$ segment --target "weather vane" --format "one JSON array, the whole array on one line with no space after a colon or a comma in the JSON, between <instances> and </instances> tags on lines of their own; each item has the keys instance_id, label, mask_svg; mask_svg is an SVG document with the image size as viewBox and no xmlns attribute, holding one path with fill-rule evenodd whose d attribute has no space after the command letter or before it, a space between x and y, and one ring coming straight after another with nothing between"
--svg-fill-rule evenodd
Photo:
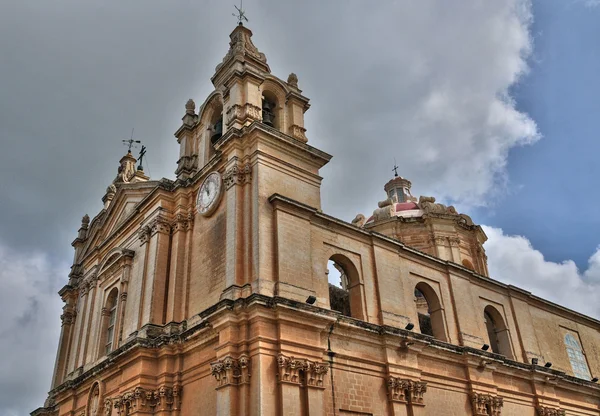
<instances>
[{"instance_id":1,"label":"weather vane","mask_svg":"<svg viewBox=\"0 0 600 416\"><path fill-rule=\"evenodd\" d=\"M142 160L146 153L146 148L143 144L141 147L141 149L138 158L139 164L137 168L138 170L143 171Z\"/></svg>"},{"instance_id":2,"label":"weather vane","mask_svg":"<svg viewBox=\"0 0 600 416\"><path fill-rule=\"evenodd\" d=\"M394 159L394 165L393 170L396 178L397 176L398 178L398 174L397 172L398 166L397 166L395 158Z\"/></svg>"},{"instance_id":3,"label":"weather vane","mask_svg":"<svg viewBox=\"0 0 600 416\"><path fill-rule=\"evenodd\" d=\"M238 19L238 23L239 25L243 25L243 23L244 19L247 23L249 19L245 16L245 12L243 9L243 0L240 0L240 5L239 9L238 7L234 5L234 6L238 12L236 13L231 14Z\"/></svg>"},{"instance_id":4,"label":"weather vane","mask_svg":"<svg viewBox=\"0 0 600 416\"><path fill-rule=\"evenodd\" d=\"M138 144L142 142L139 140L134 140L133 138L134 128L132 128L131 138L127 140L122 140L123 144L128 146L128 153L132 153L131 152L132 147L137 147L133 144L136 143Z\"/></svg>"}]
</instances>

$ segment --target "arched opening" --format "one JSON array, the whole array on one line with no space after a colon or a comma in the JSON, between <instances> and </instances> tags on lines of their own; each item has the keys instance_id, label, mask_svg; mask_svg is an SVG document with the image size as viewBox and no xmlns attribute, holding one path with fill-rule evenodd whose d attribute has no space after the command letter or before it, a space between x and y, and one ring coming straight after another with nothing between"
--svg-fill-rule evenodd
<instances>
[{"instance_id":1,"label":"arched opening","mask_svg":"<svg viewBox=\"0 0 600 416\"><path fill-rule=\"evenodd\" d=\"M114 348L117 318L118 300L118 292L117 288L113 288L109 294L102 310L102 338L99 346L103 355L109 354Z\"/></svg>"},{"instance_id":2,"label":"arched opening","mask_svg":"<svg viewBox=\"0 0 600 416\"><path fill-rule=\"evenodd\" d=\"M508 329L501 314L492 306L488 305L484 310L484 318L490 346L491 350L495 353L500 354L512 359L513 358Z\"/></svg>"},{"instance_id":3,"label":"arched opening","mask_svg":"<svg viewBox=\"0 0 600 416\"><path fill-rule=\"evenodd\" d=\"M361 293L361 287L357 270L349 259L341 255L334 255L329 259L327 267L328 269L328 276L330 308L344 315L355 318L364 320L363 305Z\"/></svg>"},{"instance_id":4,"label":"arched opening","mask_svg":"<svg viewBox=\"0 0 600 416\"><path fill-rule=\"evenodd\" d=\"M281 118L279 108L279 104L277 99L275 95L269 91L264 91L262 98L262 122L267 125L276 129L280 129L280 124Z\"/></svg>"},{"instance_id":5,"label":"arched opening","mask_svg":"<svg viewBox=\"0 0 600 416\"><path fill-rule=\"evenodd\" d=\"M89 394L87 407L88 413L87 411L87 416L99 416L100 414L101 401L99 385L97 381L92 387Z\"/></svg>"},{"instance_id":6,"label":"arched opening","mask_svg":"<svg viewBox=\"0 0 600 416\"><path fill-rule=\"evenodd\" d=\"M473 270L474 270L474 267L472 263L467 259L463 259L462 261L462 265L467 268Z\"/></svg>"},{"instance_id":7,"label":"arched opening","mask_svg":"<svg viewBox=\"0 0 600 416\"><path fill-rule=\"evenodd\" d=\"M215 108L211 117L209 125L210 135L210 142L212 147L214 147L215 143L222 137L223 133L223 124L222 105L218 104L219 105L215 104Z\"/></svg>"},{"instance_id":8,"label":"arched opening","mask_svg":"<svg viewBox=\"0 0 600 416\"><path fill-rule=\"evenodd\" d=\"M443 341L447 340L445 329L443 310L437 294L432 287L422 282L417 284L414 290L415 304L418 317L420 333L431 336Z\"/></svg>"}]
</instances>

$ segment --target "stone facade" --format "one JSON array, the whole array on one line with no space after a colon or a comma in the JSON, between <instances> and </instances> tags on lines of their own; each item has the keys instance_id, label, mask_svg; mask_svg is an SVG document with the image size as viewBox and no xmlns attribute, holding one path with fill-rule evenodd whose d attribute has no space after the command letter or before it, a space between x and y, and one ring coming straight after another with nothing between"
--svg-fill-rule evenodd
<instances>
[{"instance_id":1,"label":"stone facade","mask_svg":"<svg viewBox=\"0 0 600 416\"><path fill-rule=\"evenodd\" d=\"M104 195L104 208L93 219L85 216L74 244L75 257L68 283L59 293L65 303L52 387L46 403L31 415L72 416L158 415L165 416L220 415L489 415L518 416L551 415L599 415L600 387L589 379L600 371L600 322L489 278L482 245L486 241L482 230L466 216L427 197L413 198L406 179L393 179L384 190L402 189L369 220L359 216L351 225L321 212L319 171L331 157L308 144L303 118L309 100L300 93L298 76L291 74L286 82L271 75L265 55L254 46L250 30L240 25L231 34L230 49L212 79L215 89L198 110L191 99L186 105L182 125L176 134L181 150L174 181L153 181L134 169L135 159L130 154L122 159L117 177ZM330 260L343 272L347 303L346 315L330 308L328 265ZM589 375L574 372L571 356L583 357ZM262 121L269 110L269 124Z\"/></svg>"}]
</instances>

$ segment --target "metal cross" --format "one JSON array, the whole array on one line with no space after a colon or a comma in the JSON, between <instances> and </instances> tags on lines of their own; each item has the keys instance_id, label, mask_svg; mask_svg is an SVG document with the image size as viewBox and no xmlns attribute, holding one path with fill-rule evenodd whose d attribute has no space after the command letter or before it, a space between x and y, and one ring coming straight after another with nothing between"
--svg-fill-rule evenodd
<instances>
[{"instance_id":1,"label":"metal cross","mask_svg":"<svg viewBox=\"0 0 600 416\"><path fill-rule=\"evenodd\" d=\"M248 22L248 18L245 16L245 12L243 9L243 0L240 0L240 5L239 9L238 7L234 5L237 11L237 15L236 13L231 14L238 19L238 24L243 25L243 21L244 19L247 23Z\"/></svg>"},{"instance_id":2,"label":"metal cross","mask_svg":"<svg viewBox=\"0 0 600 416\"><path fill-rule=\"evenodd\" d=\"M395 161L393 169L395 176L396 177L398 177L398 175L397 171L398 167L396 163L396 161Z\"/></svg>"},{"instance_id":3,"label":"metal cross","mask_svg":"<svg viewBox=\"0 0 600 416\"><path fill-rule=\"evenodd\" d=\"M133 143L141 143L141 141L139 140L134 140L133 137L134 129L132 128L131 138L128 140L122 140L123 144L128 146L128 153L132 153L131 152L132 147L137 147L133 145L135 144Z\"/></svg>"},{"instance_id":4,"label":"metal cross","mask_svg":"<svg viewBox=\"0 0 600 416\"><path fill-rule=\"evenodd\" d=\"M143 145L142 144L138 159L139 163L138 168L136 169L143 171L142 160L146 153L146 147Z\"/></svg>"}]
</instances>

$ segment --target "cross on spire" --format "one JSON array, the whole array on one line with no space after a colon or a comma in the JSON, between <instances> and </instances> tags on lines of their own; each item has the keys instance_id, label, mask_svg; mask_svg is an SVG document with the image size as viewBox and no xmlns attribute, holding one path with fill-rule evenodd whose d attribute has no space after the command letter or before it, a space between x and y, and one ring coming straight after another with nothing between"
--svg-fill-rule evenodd
<instances>
[{"instance_id":1,"label":"cross on spire","mask_svg":"<svg viewBox=\"0 0 600 416\"><path fill-rule=\"evenodd\" d=\"M134 140L133 138L134 128L132 128L132 131L130 139L126 140L122 140L123 144L128 146L128 153L132 153L131 152L132 147L137 147L133 144L138 144L142 142L139 140Z\"/></svg>"},{"instance_id":2,"label":"cross on spire","mask_svg":"<svg viewBox=\"0 0 600 416\"><path fill-rule=\"evenodd\" d=\"M143 167L142 162L144 155L145 157L146 152L146 148L143 144L141 147L141 149L138 158L139 164L137 168L138 170L143 171Z\"/></svg>"},{"instance_id":3,"label":"cross on spire","mask_svg":"<svg viewBox=\"0 0 600 416\"><path fill-rule=\"evenodd\" d=\"M399 168L396 163L395 161L394 166L392 170L394 171L394 176L397 177L398 177L397 169Z\"/></svg>"},{"instance_id":4,"label":"cross on spire","mask_svg":"<svg viewBox=\"0 0 600 416\"><path fill-rule=\"evenodd\" d=\"M232 15L238 19L238 25L243 25L243 23L244 19L247 23L249 19L245 16L245 12L243 9L243 0L240 0L240 7L234 6L237 11L237 13L233 13Z\"/></svg>"}]
</instances>

